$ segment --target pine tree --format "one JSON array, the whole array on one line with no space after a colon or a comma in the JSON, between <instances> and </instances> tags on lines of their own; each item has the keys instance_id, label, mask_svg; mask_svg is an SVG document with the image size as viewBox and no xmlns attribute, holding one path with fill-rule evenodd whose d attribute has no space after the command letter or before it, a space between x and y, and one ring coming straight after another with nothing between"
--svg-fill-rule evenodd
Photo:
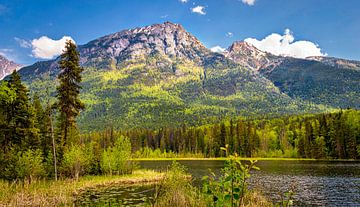
<instances>
[{"instance_id":1,"label":"pine tree","mask_svg":"<svg viewBox=\"0 0 360 207\"><path fill-rule=\"evenodd\" d=\"M15 91L16 97L12 104L9 105L8 112L9 113L8 120L9 134L8 134L10 142L13 144L20 146L21 149L26 149L30 147L35 149L35 148L39 147L40 143L38 132L38 130L35 126L35 112L29 100L28 91L26 87L22 84L20 76L15 70L10 77L7 85Z\"/></svg>"},{"instance_id":2,"label":"pine tree","mask_svg":"<svg viewBox=\"0 0 360 207\"><path fill-rule=\"evenodd\" d=\"M70 130L76 129L76 118L79 114L85 107L79 98L81 88L80 83L82 79L81 74L83 68L79 66L79 53L76 49L76 45L71 41L66 42L65 50L60 59L59 64L61 71L58 77L60 84L57 88L57 96L58 100L57 104L60 114L60 129L62 137L62 142L63 146L67 146L69 139Z\"/></svg>"}]
</instances>

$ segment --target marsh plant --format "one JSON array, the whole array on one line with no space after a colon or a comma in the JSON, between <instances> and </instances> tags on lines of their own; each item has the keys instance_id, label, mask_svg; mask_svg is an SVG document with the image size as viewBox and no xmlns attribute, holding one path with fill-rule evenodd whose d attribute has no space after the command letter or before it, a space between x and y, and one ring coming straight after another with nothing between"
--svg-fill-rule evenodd
<instances>
[{"instance_id":1,"label":"marsh plant","mask_svg":"<svg viewBox=\"0 0 360 207\"><path fill-rule=\"evenodd\" d=\"M170 167L164 178L161 182L156 185L154 197L148 201L149 206L156 207L169 207L167 206L175 207L206 206L206 203L205 203L201 193L196 187L192 186L192 181L190 175L186 174L186 168L177 162L175 160Z\"/></svg>"},{"instance_id":2,"label":"marsh plant","mask_svg":"<svg viewBox=\"0 0 360 207\"><path fill-rule=\"evenodd\" d=\"M236 154L228 156L229 159L225 161L225 166L221 171L221 175L218 179L212 171L210 176L204 176L202 180L203 180L203 186L202 191L206 196L209 203L213 203L213 206L228 206L230 207L243 205L245 203L244 199L248 192L247 180L250 176L250 170L261 170L255 166L256 161L250 160L250 164L244 164L238 159L238 155ZM220 148L228 155L228 146L225 148Z\"/></svg>"}]
</instances>

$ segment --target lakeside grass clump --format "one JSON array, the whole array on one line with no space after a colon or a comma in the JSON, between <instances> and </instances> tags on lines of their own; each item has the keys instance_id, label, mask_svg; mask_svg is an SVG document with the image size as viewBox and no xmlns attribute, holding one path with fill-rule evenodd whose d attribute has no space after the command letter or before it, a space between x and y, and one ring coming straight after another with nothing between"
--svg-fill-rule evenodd
<instances>
[{"instance_id":1,"label":"lakeside grass clump","mask_svg":"<svg viewBox=\"0 0 360 207\"><path fill-rule=\"evenodd\" d=\"M16 183L8 181L0 180L0 206L65 206L72 205L78 195L90 188L96 188L102 186L120 185L127 184L132 184L136 185L141 184L158 182L163 179L164 173L147 170L135 170L132 174L124 175L102 176L88 176L80 177L78 181L73 179L59 180L60 181L39 180L31 182L20 182Z\"/></svg>"}]
</instances>

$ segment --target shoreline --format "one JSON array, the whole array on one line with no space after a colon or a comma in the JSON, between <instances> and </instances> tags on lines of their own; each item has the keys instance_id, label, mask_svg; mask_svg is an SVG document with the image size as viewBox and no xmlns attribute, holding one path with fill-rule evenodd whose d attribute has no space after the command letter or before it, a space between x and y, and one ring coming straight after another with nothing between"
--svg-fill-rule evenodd
<instances>
[{"instance_id":1,"label":"shoreline","mask_svg":"<svg viewBox=\"0 0 360 207\"><path fill-rule=\"evenodd\" d=\"M238 158L238 160L247 161L253 160L262 161L320 161L339 162L360 162L360 160L352 159L323 159L303 158L257 158L253 157L255 158ZM197 157L191 158L192 157L187 158L183 157L178 157L180 158L134 158L130 160L135 161L224 161L229 159L224 157L212 158L195 158Z\"/></svg>"},{"instance_id":2,"label":"shoreline","mask_svg":"<svg viewBox=\"0 0 360 207\"><path fill-rule=\"evenodd\" d=\"M55 181L53 180L40 180L29 184L25 183L16 183L16 184L2 180L0 180L0 188L2 189L0 193L0 207L5 206L71 206L76 200L76 198L84 192L95 188L118 185L140 185L151 184L159 182L163 179L164 173L144 169L142 170L135 170L132 174L126 175L121 175L105 176L107 175L87 176L82 177L77 181L68 179Z\"/></svg>"}]
</instances>

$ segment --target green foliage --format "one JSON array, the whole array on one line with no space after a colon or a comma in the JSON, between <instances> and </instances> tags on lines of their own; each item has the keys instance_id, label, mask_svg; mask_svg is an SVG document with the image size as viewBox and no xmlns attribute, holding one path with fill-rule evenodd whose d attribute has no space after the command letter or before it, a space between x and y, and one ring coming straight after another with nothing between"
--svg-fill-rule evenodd
<instances>
[{"instance_id":1,"label":"green foliage","mask_svg":"<svg viewBox=\"0 0 360 207\"><path fill-rule=\"evenodd\" d=\"M59 61L60 72L58 77L60 84L57 88L57 99L58 97L57 105L60 115L60 125L64 147L68 142L69 128L76 128L76 118L85 107L84 103L80 102L79 95L81 88L80 83L82 80L81 73L84 69L79 66L79 53L76 49L76 45L71 41L67 41L65 46L65 50L61 57Z\"/></svg>"},{"instance_id":2,"label":"green foliage","mask_svg":"<svg viewBox=\"0 0 360 207\"><path fill-rule=\"evenodd\" d=\"M237 153L240 157L262 157L285 158L346 159L358 159L357 147L360 142L360 112L355 110L346 110L332 113L307 115L300 115L288 116L270 119L246 120L242 117L237 120L231 119L229 121L225 120L219 123L211 124L195 127L189 127L184 124L178 128L169 128L164 126L157 130L143 129L136 129L110 132L120 135L125 135L130 138L135 159L136 158L164 158L189 157L220 157L224 155L219 149L221 145L228 145L229 154ZM105 132L85 134L89 139L106 134ZM111 137L103 140L108 144L107 141L112 139Z\"/></svg>"},{"instance_id":3,"label":"green foliage","mask_svg":"<svg viewBox=\"0 0 360 207\"><path fill-rule=\"evenodd\" d=\"M43 158L41 150L33 150L29 149L25 151L21 151L17 152L18 151L14 148L9 151L10 156L9 160L4 171L5 175L9 179L15 179L23 181L25 180L31 182L37 180L45 175L45 169L43 163Z\"/></svg>"},{"instance_id":4,"label":"green foliage","mask_svg":"<svg viewBox=\"0 0 360 207\"><path fill-rule=\"evenodd\" d=\"M103 172L103 173L112 175L115 174L124 174L131 173L133 169L132 163L130 162L131 154L131 145L130 141L127 137L121 136L120 135L115 142L113 147L110 147L105 150L104 151L102 155L101 163L101 168Z\"/></svg>"},{"instance_id":5,"label":"green foliage","mask_svg":"<svg viewBox=\"0 0 360 207\"><path fill-rule=\"evenodd\" d=\"M148 202L154 207L166 207L170 206L175 207L197 207L206 206L202 196L197 188L193 187L191 183L191 178L186 172L186 168L178 163L179 162L174 161L170 167L170 168L166 173L164 178L156 187L154 198Z\"/></svg>"},{"instance_id":6,"label":"green foliage","mask_svg":"<svg viewBox=\"0 0 360 207\"><path fill-rule=\"evenodd\" d=\"M43 159L42 152L39 150L30 150L30 149L26 151L21 153L20 151L18 154L18 158L15 165L16 165L16 171L15 169L18 178L20 179L24 179L32 181L43 176L44 176L45 173L43 163Z\"/></svg>"},{"instance_id":7,"label":"green foliage","mask_svg":"<svg viewBox=\"0 0 360 207\"><path fill-rule=\"evenodd\" d=\"M296 59L294 58L284 62L269 72L268 70L264 70L264 75L273 82L282 91L289 95L290 97L297 98L317 104L321 104L335 108L351 108L360 109L360 72L358 69L346 66L332 65L334 66L318 61L312 61L301 59ZM341 63L343 60L339 60Z\"/></svg>"},{"instance_id":8,"label":"green foliage","mask_svg":"<svg viewBox=\"0 0 360 207\"><path fill-rule=\"evenodd\" d=\"M124 61L109 70L101 68L85 67L82 73L81 92L80 97L85 103L87 110L82 112L77 119L79 127L82 131L96 131L103 130L110 125L118 129L130 129L140 127L155 129L162 127L179 127L184 123L188 125L195 126L216 122L219 118L240 116L253 117L261 117L265 115L270 117L288 114L321 112L330 108L305 102L300 99L293 99L283 94L269 81L248 70L229 63L223 62L201 67L189 61L183 61L157 55L144 59ZM55 86L50 81L56 77L44 72L36 78L27 73L25 78L30 88L42 95L42 99L47 96L44 91L55 91ZM160 61L162 65L158 66Z\"/></svg>"},{"instance_id":9,"label":"green foliage","mask_svg":"<svg viewBox=\"0 0 360 207\"><path fill-rule=\"evenodd\" d=\"M9 147L13 145L17 145L26 148L36 148L40 143L38 132L38 130L35 125L35 112L32 106L29 101L28 92L27 88L23 84L18 73L14 71L7 82L6 81L1 84L0 91L0 136L0 140L4 150L6 151Z\"/></svg>"},{"instance_id":10,"label":"green foliage","mask_svg":"<svg viewBox=\"0 0 360 207\"><path fill-rule=\"evenodd\" d=\"M213 172L210 177L205 175L203 178L203 191L207 196L207 200L209 205L218 206L227 206L231 207L244 205L244 197L248 192L247 184L247 180L250 176L250 172L252 169L259 170L259 168L255 166L256 161L250 161L250 164L242 164L237 158L237 153L233 156L229 156L229 159L225 163L221 176L217 179ZM224 151L228 151L228 145L227 148L222 148Z\"/></svg>"},{"instance_id":11,"label":"green foliage","mask_svg":"<svg viewBox=\"0 0 360 207\"><path fill-rule=\"evenodd\" d=\"M92 159L92 155L88 153L87 154L87 149L82 145L72 145L66 149L64 154L63 157L62 164L61 169L62 167L62 171L65 175L69 175L74 179L78 180L80 176L84 174L88 171L91 164Z\"/></svg>"}]
</instances>

